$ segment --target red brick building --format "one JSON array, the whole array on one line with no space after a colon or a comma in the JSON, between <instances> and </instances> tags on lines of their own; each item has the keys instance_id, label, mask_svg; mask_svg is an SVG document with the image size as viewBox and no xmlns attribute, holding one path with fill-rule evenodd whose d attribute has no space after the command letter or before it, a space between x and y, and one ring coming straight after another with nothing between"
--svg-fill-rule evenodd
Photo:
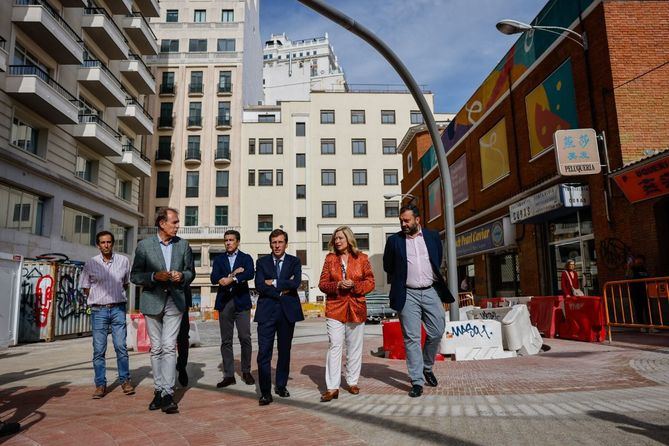
<instances>
[{"instance_id":1,"label":"red brick building","mask_svg":"<svg viewBox=\"0 0 669 446\"><path fill-rule=\"evenodd\" d=\"M599 295L604 282L623 278L628 257L644 253L651 275L669 275L669 1L590 0L572 1L550 0L531 25L567 27L584 36L585 48L576 40L538 30L525 32L447 127L442 137L453 179L459 282L467 275L475 277L475 294L481 296L526 295L550 295L559 293L559 277L567 260L574 259L586 294ZM438 169L428 133L422 126L411 128L400 147L404 160L403 192L418 196L425 226L444 231ZM599 175L561 176L557 168L553 135L556 130L594 128L598 135L601 164L608 164ZM566 142L564 155L574 162L590 162L582 148L588 138Z\"/></svg>"}]
</instances>

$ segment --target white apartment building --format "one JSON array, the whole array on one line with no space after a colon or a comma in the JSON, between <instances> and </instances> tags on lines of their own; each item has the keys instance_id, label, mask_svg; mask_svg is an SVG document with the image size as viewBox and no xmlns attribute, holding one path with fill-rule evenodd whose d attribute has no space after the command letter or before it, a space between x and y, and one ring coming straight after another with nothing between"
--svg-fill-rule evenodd
<instances>
[{"instance_id":1,"label":"white apartment building","mask_svg":"<svg viewBox=\"0 0 669 446\"><path fill-rule=\"evenodd\" d=\"M323 37L292 41L288 39L285 34L273 34L265 43L263 51L263 83L265 95L264 104L273 105L282 101L309 100L311 91L345 91L347 87L344 73L330 44L327 32Z\"/></svg>"},{"instance_id":2,"label":"white apartment building","mask_svg":"<svg viewBox=\"0 0 669 446\"><path fill-rule=\"evenodd\" d=\"M159 85L158 94L152 102L151 111L156 116L154 132L150 145L154 174L144 196L145 225L140 232L140 237L156 234L153 219L157 207L169 206L180 210L181 227L179 235L189 241L194 251L197 275L192 285L194 305L199 305L201 295L203 307L212 307L209 273L214 256L224 251L223 238L225 230L240 227L240 176L241 118L244 105L259 103L262 99L262 46L260 42L258 0L162 0L160 18L150 21L160 46L159 55L148 59Z\"/></svg>"},{"instance_id":3,"label":"white apartment building","mask_svg":"<svg viewBox=\"0 0 669 446\"><path fill-rule=\"evenodd\" d=\"M140 214L139 203L141 180L151 176L151 166L145 155L145 138L153 132L152 118L146 111L147 100L155 91L155 81L143 60L145 56L157 53L157 43L145 17L159 16L158 0L8 0L0 2L0 251L32 257L45 253L61 253L73 260L86 260L98 252L95 246L95 233L103 229L112 230L117 236L116 250L131 255L134 251Z\"/></svg>"},{"instance_id":4,"label":"white apartment building","mask_svg":"<svg viewBox=\"0 0 669 446\"><path fill-rule=\"evenodd\" d=\"M302 291L309 291L309 300L314 302L321 293L317 287L330 236L339 225L349 225L356 235L359 247L370 256L376 280L376 291L387 292L389 288L381 262L386 238L399 230L398 215L400 199L384 200L385 194L399 194L403 160L397 153L397 147L410 126L423 122L412 95L404 93L311 92L309 101L282 101L280 105L249 106L243 111L241 169L246 178L241 187L241 249L256 258L270 253L268 237L272 229L282 227L289 235L288 252L301 258L303 266ZM426 92L426 98L432 109L434 96Z\"/></svg>"}]
</instances>

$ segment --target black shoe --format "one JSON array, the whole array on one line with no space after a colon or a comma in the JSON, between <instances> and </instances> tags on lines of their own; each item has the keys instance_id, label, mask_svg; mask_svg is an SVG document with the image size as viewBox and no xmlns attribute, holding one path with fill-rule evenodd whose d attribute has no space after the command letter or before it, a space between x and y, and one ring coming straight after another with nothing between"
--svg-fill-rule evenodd
<instances>
[{"instance_id":1,"label":"black shoe","mask_svg":"<svg viewBox=\"0 0 669 446\"><path fill-rule=\"evenodd\" d=\"M419 385L413 385L411 390L408 394L408 396L413 398L418 397L420 397L423 393L423 387Z\"/></svg>"},{"instance_id":2,"label":"black shoe","mask_svg":"<svg viewBox=\"0 0 669 446\"><path fill-rule=\"evenodd\" d=\"M2 436L11 435L19 432L20 428L20 424L16 422L0 422L0 436Z\"/></svg>"},{"instance_id":3,"label":"black shoe","mask_svg":"<svg viewBox=\"0 0 669 446\"><path fill-rule=\"evenodd\" d=\"M178 369L178 380L181 386L183 387L187 387L188 385L189 380L187 372L185 367Z\"/></svg>"},{"instance_id":4,"label":"black shoe","mask_svg":"<svg viewBox=\"0 0 669 446\"><path fill-rule=\"evenodd\" d=\"M425 380L425 385L432 387L436 387L438 384L438 382L435 376L432 371L424 370L423 372Z\"/></svg>"},{"instance_id":5,"label":"black shoe","mask_svg":"<svg viewBox=\"0 0 669 446\"><path fill-rule=\"evenodd\" d=\"M236 379L233 377L225 377L221 382L217 383L216 387L219 388L223 388L231 385L236 384Z\"/></svg>"},{"instance_id":6,"label":"black shoe","mask_svg":"<svg viewBox=\"0 0 669 446\"><path fill-rule=\"evenodd\" d=\"M251 373L247 372L248 373L243 373L242 378L245 384L249 385L253 385L255 384L255 380Z\"/></svg>"},{"instance_id":7,"label":"black shoe","mask_svg":"<svg viewBox=\"0 0 669 446\"><path fill-rule=\"evenodd\" d=\"M275 394L279 395L281 397L285 398L290 397L290 393L288 391L286 387L276 387L275 390Z\"/></svg>"},{"instance_id":8,"label":"black shoe","mask_svg":"<svg viewBox=\"0 0 669 446\"><path fill-rule=\"evenodd\" d=\"M178 406L176 402L174 402L173 396L168 394L169 395L165 395L162 399L162 405L161 410L165 413L170 414L177 413L178 411Z\"/></svg>"},{"instance_id":9,"label":"black shoe","mask_svg":"<svg viewBox=\"0 0 669 446\"><path fill-rule=\"evenodd\" d=\"M161 395L161 391L155 391L154 393L154 397L149 406L149 410L156 410L161 408L162 406L163 399Z\"/></svg>"},{"instance_id":10,"label":"black shoe","mask_svg":"<svg viewBox=\"0 0 669 446\"><path fill-rule=\"evenodd\" d=\"M266 395L262 395L259 400L259 406L264 406L268 405L273 402L273 398L272 398L271 394L264 394Z\"/></svg>"}]
</instances>

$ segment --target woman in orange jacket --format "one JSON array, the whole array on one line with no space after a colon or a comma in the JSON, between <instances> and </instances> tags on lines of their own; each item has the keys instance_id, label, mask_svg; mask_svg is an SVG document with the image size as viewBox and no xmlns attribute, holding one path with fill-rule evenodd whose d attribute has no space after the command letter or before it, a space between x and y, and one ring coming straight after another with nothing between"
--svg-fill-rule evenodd
<instances>
[{"instance_id":1,"label":"woman in orange jacket","mask_svg":"<svg viewBox=\"0 0 669 446\"><path fill-rule=\"evenodd\" d=\"M365 296L375 288L373 272L367 255L358 250L353 232L348 226L341 226L335 230L328 245L331 252L326 256L319 282L319 287L326 295L326 305L327 331L329 339L329 347L326 363L326 379L327 391L321 395L321 402L327 402L338 398L341 376L342 349L345 342L347 347L346 378L349 393L356 395L360 390L357 384L361 369L364 331L364 324L367 314Z\"/></svg>"}]
</instances>

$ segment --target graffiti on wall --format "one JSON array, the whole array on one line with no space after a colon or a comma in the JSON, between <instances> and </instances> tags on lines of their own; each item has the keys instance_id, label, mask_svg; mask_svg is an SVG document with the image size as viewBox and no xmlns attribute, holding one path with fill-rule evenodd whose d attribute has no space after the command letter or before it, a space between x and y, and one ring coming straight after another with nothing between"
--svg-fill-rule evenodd
<instances>
[{"instance_id":1,"label":"graffiti on wall","mask_svg":"<svg viewBox=\"0 0 669 446\"><path fill-rule=\"evenodd\" d=\"M19 342L25 342L36 341L46 336L46 330L49 319L49 313L53 305L53 300L54 280L51 274L51 265L43 263L30 263L26 262L22 270L21 277L20 306L19 335Z\"/></svg>"},{"instance_id":2,"label":"graffiti on wall","mask_svg":"<svg viewBox=\"0 0 669 446\"><path fill-rule=\"evenodd\" d=\"M59 275L58 282L58 288L56 297L57 305L57 314L60 319L66 319L72 317L79 317L88 313L87 299L82 290L78 286L79 268L73 273L70 271L64 271Z\"/></svg>"},{"instance_id":3,"label":"graffiti on wall","mask_svg":"<svg viewBox=\"0 0 669 446\"><path fill-rule=\"evenodd\" d=\"M36 314L36 322L39 327L43 328L47 326L49 313L53 302L53 291L54 279L49 275L39 277L36 287L36 304L35 306L38 310Z\"/></svg>"}]
</instances>

